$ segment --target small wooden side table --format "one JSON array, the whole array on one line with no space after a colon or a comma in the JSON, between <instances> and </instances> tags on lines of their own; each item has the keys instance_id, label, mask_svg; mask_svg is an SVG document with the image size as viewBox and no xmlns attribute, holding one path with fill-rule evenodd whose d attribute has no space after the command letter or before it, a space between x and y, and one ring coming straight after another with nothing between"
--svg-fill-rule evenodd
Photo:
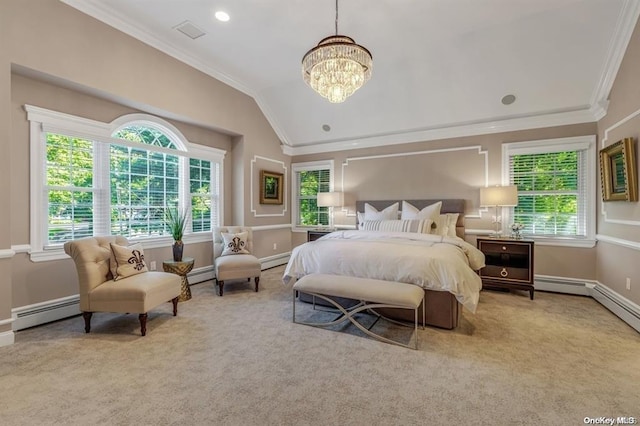
<instances>
[{"instance_id":1,"label":"small wooden side table","mask_svg":"<svg viewBox=\"0 0 640 426\"><path fill-rule=\"evenodd\" d=\"M181 294L179 297L180 302L186 301L191 299L192 297L187 276L188 273L193 269L194 265L194 259L189 257L183 257L182 261L177 262L172 260L163 261L163 271L173 273L179 275L181 278Z\"/></svg>"},{"instance_id":2,"label":"small wooden side table","mask_svg":"<svg viewBox=\"0 0 640 426\"><path fill-rule=\"evenodd\" d=\"M502 238L477 238L477 248L484 253L486 266L479 271L484 288L516 289L529 291L530 299L534 300L534 240L529 240Z\"/></svg>"}]
</instances>

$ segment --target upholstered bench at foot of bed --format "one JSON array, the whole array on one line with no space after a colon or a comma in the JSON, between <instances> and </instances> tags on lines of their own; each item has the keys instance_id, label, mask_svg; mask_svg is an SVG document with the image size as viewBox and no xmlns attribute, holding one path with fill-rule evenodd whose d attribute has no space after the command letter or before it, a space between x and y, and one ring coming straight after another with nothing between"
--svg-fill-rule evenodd
<instances>
[{"instance_id":1,"label":"upholstered bench at foot of bed","mask_svg":"<svg viewBox=\"0 0 640 426\"><path fill-rule=\"evenodd\" d=\"M416 285L371 279L344 276L321 274L310 274L299 279L293 286L293 322L313 326L328 326L349 320L358 328L368 335L385 342L412 348L412 346L383 337L362 326L353 316L359 312L367 311L381 317L375 310L381 308L390 308L414 310L414 349L418 348L418 308L422 305L422 320L424 324L425 311L423 302L424 290ZM297 322L295 310L296 302L296 296L298 292L308 294L326 301L343 313L341 317L333 321L321 323ZM359 300L360 303L347 309L329 297L339 297ZM382 317L396 324L407 325L389 319Z\"/></svg>"}]
</instances>

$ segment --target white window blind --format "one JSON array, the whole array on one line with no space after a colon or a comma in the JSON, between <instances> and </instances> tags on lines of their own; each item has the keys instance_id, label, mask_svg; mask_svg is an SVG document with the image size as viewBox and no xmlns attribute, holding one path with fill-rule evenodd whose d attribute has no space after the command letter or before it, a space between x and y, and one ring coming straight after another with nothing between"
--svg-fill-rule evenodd
<instances>
[{"instance_id":1,"label":"white window blind","mask_svg":"<svg viewBox=\"0 0 640 426\"><path fill-rule=\"evenodd\" d=\"M594 212L592 205L594 197L593 176L594 172L590 156L593 156L593 143L586 143L572 140L540 141L536 143L507 144L506 157L509 179L509 183L518 187L518 205L513 208L510 223L518 222L524 225L523 234L530 237L573 238L577 239L592 238L593 234Z\"/></svg>"},{"instance_id":2,"label":"white window blind","mask_svg":"<svg viewBox=\"0 0 640 426\"><path fill-rule=\"evenodd\" d=\"M219 189L218 185L219 177L219 165L206 160L192 159L189 160L189 171L190 179L189 183L191 203L191 222L193 232L212 231L212 223L218 223L217 217L219 198Z\"/></svg>"}]
</instances>

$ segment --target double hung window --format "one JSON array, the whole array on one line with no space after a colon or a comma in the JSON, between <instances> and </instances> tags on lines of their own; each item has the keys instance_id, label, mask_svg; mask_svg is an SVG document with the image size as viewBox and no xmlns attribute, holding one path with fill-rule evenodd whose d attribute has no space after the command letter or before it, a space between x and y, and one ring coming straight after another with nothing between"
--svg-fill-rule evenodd
<instances>
[{"instance_id":1,"label":"double hung window","mask_svg":"<svg viewBox=\"0 0 640 426\"><path fill-rule=\"evenodd\" d=\"M508 183L518 187L518 205L512 209L510 223L516 222L525 225L522 233L530 237L559 241L564 240L583 240L586 245L591 245L595 237L595 183L595 138L591 136L540 141L504 144L504 157Z\"/></svg>"},{"instance_id":2,"label":"double hung window","mask_svg":"<svg viewBox=\"0 0 640 426\"><path fill-rule=\"evenodd\" d=\"M325 226L329 226L329 207L319 207L317 204L317 194L320 192L330 192L333 186L332 181L332 177L333 161L320 161L322 162L301 163L292 165L293 193L293 212L295 220L295 227L299 228Z\"/></svg>"}]
</instances>

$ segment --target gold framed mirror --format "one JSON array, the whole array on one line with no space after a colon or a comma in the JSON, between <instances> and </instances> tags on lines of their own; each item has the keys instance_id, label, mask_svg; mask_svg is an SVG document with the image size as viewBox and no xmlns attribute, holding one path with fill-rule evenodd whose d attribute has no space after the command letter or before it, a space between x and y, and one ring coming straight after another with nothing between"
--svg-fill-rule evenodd
<instances>
[{"instance_id":1,"label":"gold framed mirror","mask_svg":"<svg viewBox=\"0 0 640 426\"><path fill-rule=\"evenodd\" d=\"M638 201L637 175L635 151L633 138L625 138L601 150L600 151L600 160L602 191L603 201Z\"/></svg>"},{"instance_id":2,"label":"gold framed mirror","mask_svg":"<svg viewBox=\"0 0 640 426\"><path fill-rule=\"evenodd\" d=\"M276 204L280 205L283 204L283 173L271 172L265 170L261 170L260 175L260 204Z\"/></svg>"}]
</instances>

